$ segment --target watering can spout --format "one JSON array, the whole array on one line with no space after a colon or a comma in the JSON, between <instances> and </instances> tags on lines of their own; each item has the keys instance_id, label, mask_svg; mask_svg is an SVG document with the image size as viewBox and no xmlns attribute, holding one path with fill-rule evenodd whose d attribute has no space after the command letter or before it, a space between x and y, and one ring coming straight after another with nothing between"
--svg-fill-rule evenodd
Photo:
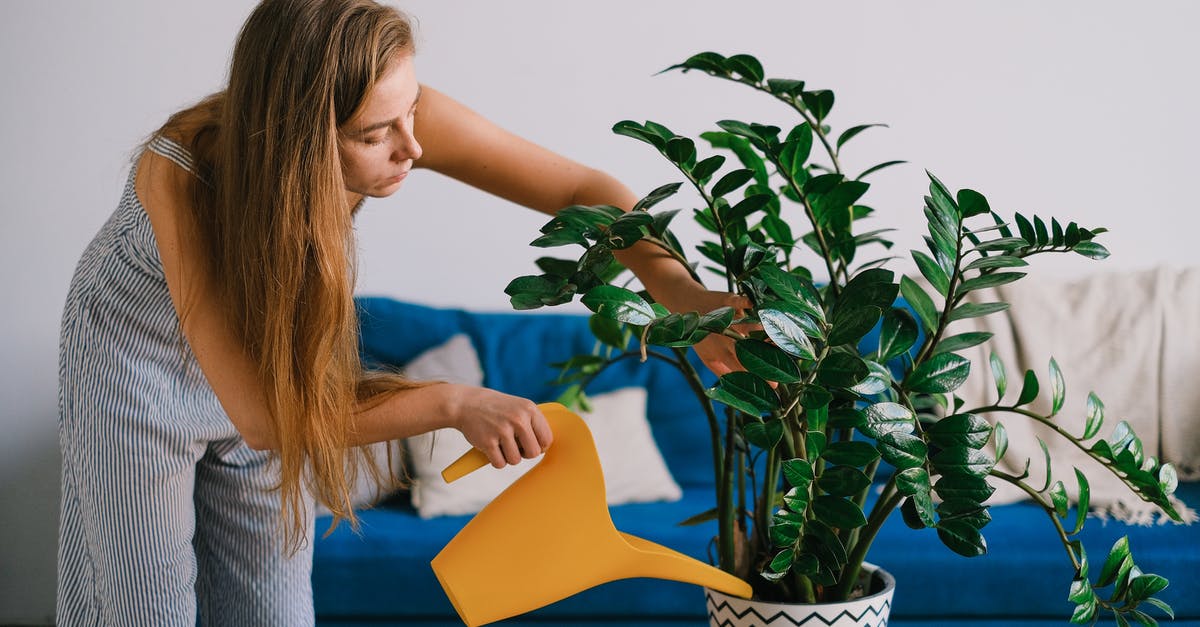
<instances>
[{"instance_id":1,"label":"watering can spout","mask_svg":"<svg viewBox=\"0 0 1200 627\"><path fill-rule=\"evenodd\" d=\"M633 577L652 577L692 583L744 598L752 596L749 584L710 565L647 540L617 531L607 509L602 471L591 433L581 418L557 403L539 406L554 432L554 444L546 452L543 460L478 513L431 562L432 568L460 618L470 627L487 624L540 608L602 583ZM451 482L488 464L485 455L474 449L443 470L443 478Z\"/></svg>"}]
</instances>

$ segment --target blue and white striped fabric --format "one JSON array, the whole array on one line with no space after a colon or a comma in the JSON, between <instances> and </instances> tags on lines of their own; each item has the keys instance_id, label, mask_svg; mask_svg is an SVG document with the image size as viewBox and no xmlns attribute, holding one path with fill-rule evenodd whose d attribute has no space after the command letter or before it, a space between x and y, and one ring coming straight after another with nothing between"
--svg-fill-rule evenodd
<instances>
[{"instance_id":1,"label":"blue and white striped fabric","mask_svg":"<svg viewBox=\"0 0 1200 627\"><path fill-rule=\"evenodd\" d=\"M312 520L304 550L287 557L281 546L279 494L271 489L278 476L266 453L248 448L224 412L181 334L149 220L135 193L136 165L131 171L118 208L83 253L72 282L63 315L60 350L60 439L63 459L61 520L58 571L57 623L63 626L86 625L310 625L314 622L310 579ZM192 157L176 143L157 137L147 148L190 170Z\"/></svg>"}]
</instances>

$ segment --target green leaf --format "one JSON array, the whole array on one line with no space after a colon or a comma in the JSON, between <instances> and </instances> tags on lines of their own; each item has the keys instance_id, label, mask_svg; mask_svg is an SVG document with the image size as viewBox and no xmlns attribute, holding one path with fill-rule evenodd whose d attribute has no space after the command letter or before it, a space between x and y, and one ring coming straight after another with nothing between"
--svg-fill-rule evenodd
<instances>
[{"instance_id":1,"label":"green leaf","mask_svg":"<svg viewBox=\"0 0 1200 627\"><path fill-rule=\"evenodd\" d=\"M898 160L892 160L871 167L864 171L855 178L855 180L860 180L873 173L889 167L906 163L908 161Z\"/></svg>"},{"instance_id":2,"label":"green leaf","mask_svg":"<svg viewBox=\"0 0 1200 627\"><path fill-rule=\"evenodd\" d=\"M1064 484L1060 481L1056 481L1051 487L1049 494L1056 513L1059 518L1064 518L1068 515L1069 503Z\"/></svg>"},{"instance_id":3,"label":"green leaf","mask_svg":"<svg viewBox=\"0 0 1200 627\"><path fill-rule=\"evenodd\" d=\"M555 305L569 302L573 296L573 291L564 278L551 275L542 275L538 276L523 276L512 280L504 290L510 297L510 302L514 309L520 310L535 309L545 305Z\"/></svg>"},{"instance_id":4,"label":"green leaf","mask_svg":"<svg viewBox=\"0 0 1200 627\"><path fill-rule=\"evenodd\" d=\"M942 353L935 356L920 365L906 378L904 385L907 389L920 393L941 393L952 392L963 384L969 374L970 368L970 361L965 358L953 353Z\"/></svg>"},{"instance_id":5,"label":"green leaf","mask_svg":"<svg viewBox=\"0 0 1200 627\"><path fill-rule=\"evenodd\" d=\"M546 274L564 278L568 278L577 271L578 262L568 259L560 259L549 257L540 257L534 263Z\"/></svg>"},{"instance_id":6,"label":"green leaf","mask_svg":"<svg viewBox=\"0 0 1200 627\"><path fill-rule=\"evenodd\" d=\"M1097 611L1096 597L1092 597L1091 599L1077 606L1069 620L1070 623L1079 624L1091 623L1094 621Z\"/></svg>"},{"instance_id":7,"label":"green leaf","mask_svg":"<svg viewBox=\"0 0 1200 627\"><path fill-rule=\"evenodd\" d=\"M773 94L779 96L793 96L801 91L804 86L804 81L789 79L770 78L766 80L769 91Z\"/></svg>"},{"instance_id":8,"label":"green leaf","mask_svg":"<svg viewBox=\"0 0 1200 627\"><path fill-rule=\"evenodd\" d=\"M773 524L770 528L770 537L775 546L787 546L796 543L800 536L801 529L801 525L789 522L787 523L779 523Z\"/></svg>"},{"instance_id":9,"label":"green leaf","mask_svg":"<svg viewBox=\"0 0 1200 627\"><path fill-rule=\"evenodd\" d=\"M560 246L571 244L577 244L586 248L588 245L588 241L579 230L568 228L562 228L545 234L534 240L530 244L531 246L545 248Z\"/></svg>"},{"instance_id":10,"label":"green leaf","mask_svg":"<svg viewBox=\"0 0 1200 627\"><path fill-rule=\"evenodd\" d=\"M948 294L950 279L942 268L932 259L927 255L919 251L913 250L911 254L922 274L939 293L944 297Z\"/></svg>"},{"instance_id":11,"label":"green leaf","mask_svg":"<svg viewBox=\"0 0 1200 627\"><path fill-rule=\"evenodd\" d=\"M964 218L990 213L991 211L989 204L985 197L980 193L970 189L960 189L957 194L957 201Z\"/></svg>"},{"instance_id":12,"label":"green leaf","mask_svg":"<svg viewBox=\"0 0 1200 627\"><path fill-rule=\"evenodd\" d=\"M883 459L898 469L914 468L923 466L927 457L928 449L924 441L917 436L897 431L881 434L877 441L877 447Z\"/></svg>"},{"instance_id":13,"label":"green leaf","mask_svg":"<svg viewBox=\"0 0 1200 627\"><path fill-rule=\"evenodd\" d=\"M820 301L815 289L810 282L780 268L773 264L763 264L754 271L779 298L786 302L797 306L804 312L821 321L825 320Z\"/></svg>"},{"instance_id":14,"label":"green leaf","mask_svg":"<svg viewBox=\"0 0 1200 627\"><path fill-rule=\"evenodd\" d=\"M1085 241L1078 244L1072 248L1073 251L1086 257L1099 260L1107 258L1110 254L1106 247L1098 243L1091 241Z\"/></svg>"},{"instance_id":15,"label":"green leaf","mask_svg":"<svg viewBox=\"0 0 1200 627\"><path fill-rule=\"evenodd\" d=\"M935 355L942 353L953 352L976 346L985 342L991 338L993 334L989 332L968 332L942 339L936 346L934 350Z\"/></svg>"},{"instance_id":16,"label":"green leaf","mask_svg":"<svg viewBox=\"0 0 1200 627\"><path fill-rule=\"evenodd\" d=\"M1016 281L1025 276L1025 273L1017 272L996 272L994 273L986 274L963 281L959 286L958 293L962 293L1002 285Z\"/></svg>"},{"instance_id":17,"label":"green leaf","mask_svg":"<svg viewBox=\"0 0 1200 627\"><path fill-rule=\"evenodd\" d=\"M928 493L931 489L930 477L927 471L923 468L910 468L902 471L896 474L896 486L899 493L908 496L924 492Z\"/></svg>"},{"instance_id":18,"label":"green leaf","mask_svg":"<svg viewBox=\"0 0 1200 627\"><path fill-rule=\"evenodd\" d=\"M839 496L851 496L858 493L870 485L871 481L869 477L859 469L848 466L835 466L825 470L818 481L818 486L830 495Z\"/></svg>"},{"instance_id":19,"label":"green leaf","mask_svg":"<svg viewBox=\"0 0 1200 627\"><path fill-rule=\"evenodd\" d=\"M933 302L921 287L906 276L901 278L900 289L903 296L916 313L928 332L932 333L938 328L939 314Z\"/></svg>"},{"instance_id":20,"label":"green leaf","mask_svg":"<svg viewBox=\"0 0 1200 627\"><path fill-rule=\"evenodd\" d=\"M839 150L848 141L863 131L873 127L882 127L887 128L887 124L868 124L853 127L843 132L837 140L836 145Z\"/></svg>"},{"instance_id":21,"label":"green leaf","mask_svg":"<svg viewBox=\"0 0 1200 627\"><path fill-rule=\"evenodd\" d=\"M762 81L764 77L764 72L761 64L755 57L745 54L739 54L728 57L725 61L725 67L731 71L754 83L758 83Z\"/></svg>"},{"instance_id":22,"label":"green leaf","mask_svg":"<svg viewBox=\"0 0 1200 627\"><path fill-rule=\"evenodd\" d=\"M1090 485L1085 475L1077 469L1074 469L1078 485L1078 497L1076 521L1074 528L1069 533L1073 535L1077 534L1083 529L1089 509L1090 503Z\"/></svg>"},{"instance_id":23,"label":"green leaf","mask_svg":"<svg viewBox=\"0 0 1200 627\"><path fill-rule=\"evenodd\" d=\"M943 183L935 176L930 172L925 172L930 180L930 195L933 205L937 212L941 214L955 224L959 223L960 212L955 201Z\"/></svg>"},{"instance_id":24,"label":"green leaf","mask_svg":"<svg viewBox=\"0 0 1200 627\"><path fill-rule=\"evenodd\" d=\"M1040 387L1035 373L1031 370L1027 370L1024 377L1024 381L1016 406L1026 405L1036 399L1040 391Z\"/></svg>"},{"instance_id":25,"label":"green leaf","mask_svg":"<svg viewBox=\"0 0 1200 627\"><path fill-rule=\"evenodd\" d=\"M803 185L806 180L807 174L805 164L810 156L813 139L811 128L806 122L793 129L779 154L779 164L781 168L781 173L788 177L799 185Z\"/></svg>"},{"instance_id":26,"label":"green leaf","mask_svg":"<svg viewBox=\"0 0 1200 627\"><path fill-rule=\"evenodd\" d=\"M1157 478L1158 480L1158 486L1164 495L1170 495L1174 493L1178 486L1178 479L1177 472L1172 464L1168 463L1162 465L1159 469Z\"/></svg>"},{"instance_id":27,"label":"green leaf","mask_svg":"<svg viewBox=\"0 0 1200 627\"><path fill-rule=\"evenodd\" d=\"M1126 560L1131 560L1127 536L1123 536L1113 545L1099 574L1096 585L1099 587L1105 587L1114 583L1122 566Z\"/></svg>"},{"instance_id":28,"label":"green leaf","mask_svg":"<svg viewBox=\"0 0 1200 627\"><path fill-rule=\"evenodd\" d=\"M815 359L815 353L813 345L804 332L802 324L794 314L777 309L763 309L758 312L760 322L767 335L775 345L789 354L800 359L811 360Z\"/></svg>"},{"instance_id":29,"label":"green leaf","mask_svg":"<svg viewBox=\"0 0 1200 627\"><path fill-rule=\"evenodd\" d=\"M717 385L705 391L708 397L752 415L760 415L771 411L777 407L778 400L774 392L766 381L752 373L741 371L736 371L721 376Z\"/></svg>"},{"instance_id":30,"label":"green leaf","mask_svg":"<svg viewBox=\"0 0 1200 627\"><path fill-rule=\"evenodd\" d=\"M738 222L744 219L762 209L774 197L768 194L752 194L731 207L726 211L722 211L723 219L726 223Z\"/></svg>"},{"instance_id":31,"label":"green leaf","mask_svg":"<svg viewBox=\"0 0 1200 627\"><path fill-rule=\"evenodd\" d=\"M1129 599L1135 601L1142 601L1165 589L1168 585L1168 580L1160 576L1152 574L1144 574L1131 579L1129 586Z\"/></svg>"},{"instance_id":32,"label":"green leaf","mask_svg":"<svg viewBox=\"0 0 1200 627\"><path fill-rule=\"evenodd\" d=\"M948 321L952 322L958 320L989 315L995 313L1009 309L1009 304L1004 302L995 302L993 303L964 303L953 309L948 317Z\"/></svg>"},{"instance_id":33,"label":"green leaf","mask_svg":"<svg viewBox=\"0 0 1200 627\"><path fill-rule=\"evenodd\" d=\"M892 380L891 372L887 367L872 361L866 361L869 371L867 377L849 389L859 395L865 397L880 394L891 388Z\"/></svg>"},{"instance_id":34,"label":"green leaf","mask_svg":"<svg viewBox=\"0 0 1200 627\"><path fill-rule=\"evenodd\" d=\"M986 420L973 414L967 413L948 416L928 426L926 430L930 443L943 448L962 446L975 449L981 449L991 437L992 427Z\"/></svg>"},{"instance_id":35,"label":"green leaf","mask_svg":"<svg viewBox=\"0 0 1200 627\"><path fill-rule=\"evenodd\" d=\"M810 497L807 486L802 488L796 487L791 489L786 492L783 497L784 504L791 511L800 514L799 518L803 521L803 514L808 507Z\"/></svg>"},{"instance_id":36,"label":"green leaf","mask_svg":"<svg viewBox=\"0 0 1200 627\"><path fill-rule=\"evenodd\" d=\"M991 457L982 451L962 446L958 446L944 449L933 456L931 460L938 471L945 475L966 475L978 477L984 477L990 472L995 462Z\"/></svg>"},{"instance_id":37,"label":"green leaf","mask_svg":"<svg viewBox=\"0 0 1200 627\"><path fill-rule=\"evenodd\" d=\"M917 340L918 332L917 323L908 310L900 308L889 308L883 315L880 334L879 359L885 361L897 356L907 353Z\"/></svg>"},{"instance_id":38,"label":"green leaf","mask_svg":"<svg viewBox=\"0 0 1200 627\"><path fill-rule=\"evenodd\" d=\"M633 207L633 211L639 211L648 209L676 193L683 183L677 182L660 186L638 201Z\"/></svg>"},{"instance_id":39,"label":"green leaf","mask_svg":"<svg viewBox=\"0 0 1200 627\"><path fill-rule=\"evenodd\" d=\"M1034 229L1038 244L1043 245L1051 243L1047 228L1042 218L1034 215Z\"/></svg>"},{"instance_id":40,"label":"green leaf","mask_svg":"<svg viewBox=\"0 0 1200 627\"><path fill-rule=\"evenodd\" d=\"M743 434L749 443L764 450L773 449L781 440L785 431L781 420L768 420L764 422L747 422L743 427Z\"/></svg>"},{"instance_id":41,"label":"green leaf","mask_svg":"<svg viewBox=\"0 0 1200 627\"><path fill-rule=\"evenodd\" d=\"M789 570L795 558L795 553L792 549L788 548L777 554L771 561L769 565L769 570L779 573L784 573Z\"/></svg>"},{"instance_id":42,"label":"green leaf","mask_svg":"<svg viewBox=\"0 0 1200 627\"><path fill-rule=\"evenodd\" d=\"M844 498L836 496L822 495L813 499L812 506L814 515L820 520L833 527L841 529L847 529L865 526L867 521L862 509L852 502Z\"/></svg>"},{"instance_id":43,"label":"green leaf","mask_svg":"<svg viewBox=\"0 0 1200 627\"><path fill-rule=\"evenodd\" d=\"M1064 403L1065 397L1065 382L1060 368L1054 358L1050 358L1049 369L1051 378L1052 392L1052 405L1051 416L1057 414L1061 409Z\"/></svg>"},{"instance_id":44,"label":"green leaf","mask_svg":"<svg viewBox=\"0 0 1200 627\"><path fill-rule=\"evenodd\" d=\"M694 178L699 181L704 181L709 179L724 163L726 159L723 155L713 155L699 162L692 168L691 173Z\"/></svg>"},{"instance_id":45,"label":"green leaf","mask_svg":"<svg viewBox=\"0 0 1200 627\"><path fill-rule=\"evenodd\" d=\"M819 365L816 379L819 383L831 387L848 388L858 383L869 374L869 369L865 362L855 354L836 352L828 355Z\"/></svg>"},{"instance_id":46,"label":"green leaf","mask_svg":"<svg viewBox=\"0 0 1200 627\"><path fill-rule=\"evenodd\" d=\"M1166 614L1170 619L1175 620L1175 614L1173 608L1168 604L1156 598L1147 598L1144 602L1158 609Z\"/></svg>"},{"instance_id":47,"label":"green leaf","mask_svg":"<svg viewBox=\"0 0 1200 627\"><path fill-rule=\"evenodd\" d=\"M954 498L968 499L978 503L985 501L994 492L994 488L988 484L985 478L967 475L951 475L940 477L934 486L935 492L943 499L948 500Z\"/></svg>"},{"instance_id":48,"label":"green leaf","mask_svg":"<svg viewBox=\"0 0 1200 627\"><path fill-rule=\"evenodd\" d=\"M625 349L628 343L628 337L622 328L619 322L598 314L593 314L589 319L589 328L599 341L607 345L621 350Z\"/></svg>"},{"instance_id":49,"label":"green leaf","mask_svg":"<svg viewBox=\"0 0 1200 627\"><path fill-rule=\"evenodd\" d=\"M952 520L960 520L966 522L977 529L981 529L991 521L991 516L986 506L973 500L963 499L944 500L938 504L937 511L942 522L948 522Z\"/></svg>"},{"instance_id":50,"label":"green leaf","mask_svg":"<svg viewBox=\"0 0 1200 627\"><path fill-rule=\"evenodd\" d=\"M727 329L733 321L734 311L732 307L721 307L705 314L699 318L699 328L703 329L712 333L721 333Z\"/></svg>"},{"instance_id":51,"label":"green leaf","mask_svg":"<svg viewBox=\"0 0 1200 627\"><path fill-rule=\"evenodd\" d=\"M725 57L715 52L703 52L692 56L682 63L670 66L662 71L665 72L674 69L681 69L685 71L694 69L717 74L727 74L728 72L725 68Z\"/></svg>"},{"instance_id":52,"label":"green leaf","mask_svg":"<svg viewBox=\"0 0 1200 627\"><path fill-rule=\"evenodd\" d=\"M713 187L710 193L713 198L719 198L740 187L752 179L755 176L753 170L747 169L738 169L729 172L722 177Z\"/></svg>"},{"instance_id":53,"label":"green leaf","mask_svg":"<svg viewBox=\"0 0 1200 627\"><path fill-rule=\"evenodd\" d=\"M716 507L703 512L692 516L678 523L677 526L692 526L718 519L718 511Z\"/></svg>"},{"instance_id":54,"label":"green leaf","mask_svg":"<svg viewBox=\"0 0 1200 627\"><path fill-rule=\"evenodd\" d=\"M991 370L998 394L997 403L1001 402L1005 394L1007 387L1007 377L1005 368L997 353L993 350L990 354L989 358Z\"/></svg>"},{"instance_id":55,"label":"green leaf","mask_svg":"<svg viewBox=\"0 0 1200 627\"><path fill-rule=\"evenodd\" d=\"M805 91L801 95L804 104L815 117L820 121L824 119L829 113L834 105L835 97L833 92L829 90L816 90L812 91Z\"/></svg>"},{"instance_id":56,"label":"green leaf","mask_svg":"<svg viewBox=\"0 0 1200 627\"><path fill-rule=\"evenodd\" d=\"M696 335L699 323L699 315L695 312L687 312L683 313L670 313L651 322L646 337L646 342L653 345L675 347L689 346L702 339L704 335Z\"/></svg>"},{"instance_id":57,"label":"green leaf","mask_svg":"<svg viewBox=\"0 0 1200 627\"><path fill-rule=\"evenodd\" d=\"M862 467L879 458L879 453L871 444L861 441L838 441L829 445L820 457L832 464Z\"/></svg>"},{"instance_id":58,"label":"green leaf","mask_svg":"<svg viewBox=\"0 0 1200 627\"><path fill-rule=\"evenodd\" d=\"M594 312L624 323L640 326L648 325L655 317L655 313L649 304L634 292L620 287L608 285L601 285L589 291L581 299L583 304Z\"/></svg>"},{"instance_id":59,"label":"green leaf","mask_svg":"<svg viewBox=\"0 0 1200 627\"><path fill-rule=\"evenodd\" d=\"M833 346L856 342L873 328L881 316L881 309L874 306L867 306L846 310L840 309L834 317L831 330L828 337L828 345Z\"/></svg>"},{"instance_id":60,"label":"green leaf","mask_svg":"<svg viewBox=\"0 0 1200 627\"><path fill-rule=\"evenodd\" d=\"M1069 591L1068 600L1073 603L1083 603L1088 601L1094 599L1094 594L1091 589L1090 582L1086 579L1074 579Z\"/></svg>"},{"instance_id":61,"label":"green leaf","mask_svg":"<svg viewBox=\"0 0 1200 627\"><path fill-rule=\"evenodd\" d=\"M815 384L810 384L805 387L801 402L809 410L827 407L833 399L832 394L823 388Z\"/></svg>"},{"instance_id":62,"label":"green leaf","mask_svg":"<svg viewBox=\"0 0 1200 627\"><path fill-rule=\"evenodd\" d=\"M769 381L774 381L780 383L794 383L802 380L800 370L793 358L775 346L759 340L746 339L735 342L735 351L739 361L747 370Z\"/></svg>"},{"instance_id":63,"label":"green leaf","mask_svg":"<svg viewBox=\"0 0 1200 627\"><path fill-rule=\"evenodd\" d=\"M1009 441L1006 428L1004 427L1002 423L997 423L993 429L995 436L995 456L997 460L1001 459L1007 451Z\"/></svg>"},{"instance_id":64,"label":"green leaf","mask_svg":"<svg viewBox=\"0 0 1200 627\"><path fill-rule=\"evenodd\" d=\"M666 155L674 164L685 165L695 159L696 155L695 144L690 138L684 137L675 137L667 141L665 151Z\"/></svg>"},{"instance_id":65,"label":"green leaf","mask_svg":"<svg viewBox=\"0 0 1200 627\"><path fill-rule=\"evenodd\" d=\"M869 405L864 410L866 421L863 430L871 437L878 438L884 433L897 432L909 434L914 431L914 414L906 407L898 403L890 402L882 402Z\"/></svg>"},{"instance_id":66,"label":"green leaf","mask_svg":"<svg viewBox=\"0 0 1200 627\"><path fill-rule=\"evenodd\" d=\"M964 271L1003 268L1024 267L1029 265L1027 261L1019 257L1004 255L992 255L994 256L981 257L964 267Z\"/></svg>"},{"instance_id":67,"label":"green leaf","mask_svg":"<svg viewBox=\"0 0 1200 627\"><path fill-rule=\"evenodd\" d=\"M661 150L665 150L666 141L659 135L649 130L644 126L636 122L629 120L623 120L615 124L612 128L613 133L633 138L652 145Z\"/></svg>"},{"instance_id":68,"label":"green leaf","mask_svg":"<svg viewBox=\"0 0 1200 627\"><path fill-rule=\"evenodd\" d=\"M974 557L986 554L987 550L986 542L979 530L966 521L953 519L939 522L937 529L939 539L954 552L967 557Z\"/></svg>"},{"instance_id":69,"label":"green leaf","mask_svg":"<svg viewBox=\"0 0 1200 627\"><path fill-rule=\"evenodd\" d=\"M984 242L976 246L974 250L981 252L1001 250L1010 253L1019 249L1024 248L1030 245L1028 241L1021 237L1004 237Z\"/></svg>"},{"instance_id":70,"label":"green leaf","mask_svg":"<svg viewBox=\"0 0 1200 627\"><path fill-rule=\"evenodd\" d=\"M1103 423L1104 417L1104 404L1094 392L1090 392L1087 399L1086 418L1086 423L1083 435L1081 437L1082 440L1087 440L1096 436L1099 432Z\"/></svg>"},{"instance_id":71,"label":"green leaf","mask_svg":"<svg viewBox=\"0 0 1200 627\"><path fill-rule=\"evenodd\" d=\"M814 478L814 473L811 464L805 459L797 458L782 461L782 471L789 485L802 490L807 490L812 483Z\"/></svg>"}]
</instances>

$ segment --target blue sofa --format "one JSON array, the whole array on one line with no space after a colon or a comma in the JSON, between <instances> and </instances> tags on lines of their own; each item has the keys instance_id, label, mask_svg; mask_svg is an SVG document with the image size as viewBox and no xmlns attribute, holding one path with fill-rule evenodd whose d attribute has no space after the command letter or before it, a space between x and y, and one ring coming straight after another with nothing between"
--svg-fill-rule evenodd
<instances>
[{"instance_id":1,"label":"blue sofa","mask_svg":"<svg viewBox=\"0 0 1200 627\"><path fill-rule=\"evenodd\" d=\"M1065 625L1073 607L1066 599L1072 570L1043 510L1026 503L992 508L993 520L984 530L990 553L970 560L946 550L931 530L913 531L896 515L887 522L867 558L890 571L897 580L892 625L940 627L963 625ZM400 624L425 626L461 624L430 569L429 561L470 518L466 516L421 520L403 493L364 514L359 535L344 525L322 538L330 519L318 519L313 572L314 597L319 624L330 627ZM468 334L479 354L488 387L540 401L555 399L554 372L547 364L590 350L594 343L583 315L543 313L478 313L432 308L380 298L361 298L359 304L364 352L370 361L400 365L458 333ZM624 505L610 508L619 529L706 560L715 525L680 527L675 523L713 506L712 477L708 435L698 403L674 369L658 361L625 360L606 371L589 390L596 393L637 384L649 390L648 413L657 444L684 494L680 502ZM504 622L508 625L707 625L702 592L694 586L668 581L641 579L608 583L524 616ZM1099 562L1119 536L1128 534L1141 569L1168 577L1173 584L1160 595L1176 608L1176 625L1200 627L1200 588L1193 579L1200 570L1200 525L1137 527L1091 520L1085 532L1087 553ZM1182 484L1177 494L1194 506L1200 503L1200 483ZM497 577L514 576L514 572L496 572Z\"/></svg>"}]
</instances>

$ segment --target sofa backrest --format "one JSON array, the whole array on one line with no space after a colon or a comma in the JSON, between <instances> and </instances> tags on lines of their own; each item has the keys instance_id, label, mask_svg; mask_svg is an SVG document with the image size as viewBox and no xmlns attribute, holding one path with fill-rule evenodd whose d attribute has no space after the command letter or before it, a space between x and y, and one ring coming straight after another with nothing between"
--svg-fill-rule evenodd
<instances>
[{"instance_id":1,"label":"sofa backrest","mask_svg":"<svg viewBox=\"0 0 1200 627\"><path fill-rule=\"evenodd\" d=\"M477 351L485 375L484 386L544 403L556 399L567 385L553 383L559 372L549 364L564 361L575 355L590 353L597 342L588 327L588 315L539 312L485 313L431 307L379 297L358 297L362 353L367 364L401 367L426 350L440 345L456 334L466 333ZM709 485L713 483L709 430L701 406L675 367L654 357L642 364L637 356L615 363L598 376L586 390L593 395L624 387L646 387L648 394L647 414L655 439L676 481L682 485ZM693 358L693 362L711 385L715 379Z\"/></svg>"}]
</instances>

